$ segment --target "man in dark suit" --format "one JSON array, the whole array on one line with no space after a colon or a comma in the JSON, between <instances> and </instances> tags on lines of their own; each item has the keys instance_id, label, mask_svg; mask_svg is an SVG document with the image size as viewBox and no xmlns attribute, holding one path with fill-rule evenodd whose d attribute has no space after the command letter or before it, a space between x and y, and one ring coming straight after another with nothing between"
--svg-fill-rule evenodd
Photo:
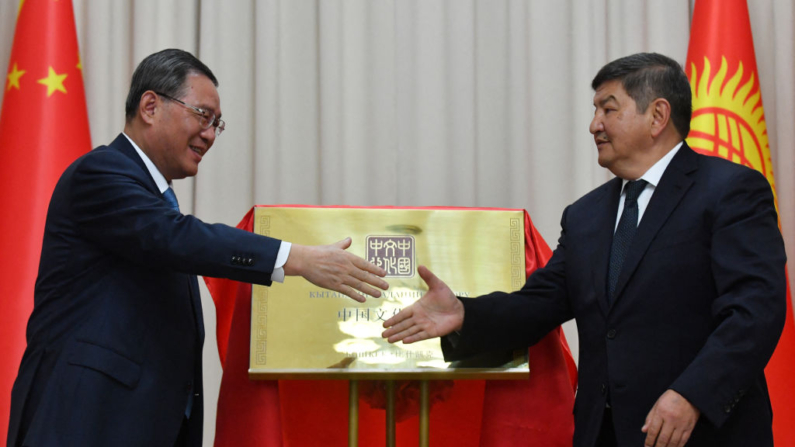
<instances>
[{"instance_id":1,"label":"man in dark suit","mask_svg":"<svg viewBox=\"0 0 795 447\"><path fill-rule=\"evenodd\" d=\"M618 176L568 206L562 215L560 240L548 265L531 275L522 289L513 293L495 293L475 299L456 299L444 283L423 267L420 272L430 288L423 298L385 323L384 337L405 343L450 334L441 341L447 358L456 359L487 350L524 347L538 341L547 331L575 317L580 343L579 385L574 408L575 422L574 445L578 447L607 446L772 446L772 412L763 371L783 330L786 308L785 254L770 186L760 173L722 159L697 154L684 143L691 119L691 93L687 78L677 62L658 54L636 54L606 64L593 80L595 114L590 127L597 146L599 164Z\"/></svg>"},{"instance_id":2,"label":"man in dark suit","mask_svg":"<svg viewBox=\"0 0 795 447\"><path fill-rule=\"evenodd\" d=\"M196 274L269 285L287 275L299 275L316 284L364 301L360 292L379 297L378 287L385 290L384 271L345 251L351 239L327 246L299 246L218 224L211 225L179 212L170 181L195 175L202 158L224 128L216 79L206 65L182 50L166 50L147 57L134 72L127 103L125 131L108 146L100 147L78 159L65 171L54 190L47 217L33 312L28 323L27 346L13 390L8 446L201 446L203 409L201 352L205 333Z\"/></svg>"}]
</instances>

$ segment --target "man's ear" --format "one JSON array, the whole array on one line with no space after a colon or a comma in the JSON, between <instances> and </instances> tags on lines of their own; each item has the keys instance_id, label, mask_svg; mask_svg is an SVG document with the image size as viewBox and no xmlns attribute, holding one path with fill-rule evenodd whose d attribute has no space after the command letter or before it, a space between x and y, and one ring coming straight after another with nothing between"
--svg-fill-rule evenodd
<instances>
[{"instance_id":1,"label":"man's ear","mask_svg":"<svg viewBox=\"0 0 795 447\"><path fill-rule=\"evenodd\" d=\"M671 118L671 107L669 102L663 98L656 98L649 106L651 113L651 134L653 138L656 138L665 130L669 123Z\"/></svg>"},{"instance_id":2,"label":"man's ear","mask_svg":"<svg viewBox=\"0 0 795 447\"><path fill-rule=\"evenodd\" d=\"M159 106L158 101L158 95L152 91L148 90L143 94L139 103L139 114L144 122L148 124L153 124L154 116Z\"/></svg>"}]
</instances>

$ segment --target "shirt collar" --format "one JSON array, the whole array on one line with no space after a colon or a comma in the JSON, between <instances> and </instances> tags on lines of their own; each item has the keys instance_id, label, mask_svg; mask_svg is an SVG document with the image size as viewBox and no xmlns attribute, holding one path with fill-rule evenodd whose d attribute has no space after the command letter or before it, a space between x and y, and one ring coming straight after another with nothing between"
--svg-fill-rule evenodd
<instances>
[{"instance_id":1,"label":"shirt collar","mask_svg":"<svg viewBox=\"0 0 795 447\"><path fill-rule=\"evenodd\" d=\"M684 141L680 142L664 156L659 160L640 177L639 179L645 180L646 182L656 188L661 179L661 178L670 162L681 147ZM622 185L622 192L624 187L629 180L623 180Z\"/></svg>"},{"instance_id":2,"label":"shirt collar","mask_svg":"<svg viewBox=\"0 0 795 447\"><path fill-rule=\"evenodd\" d=\"M122 132L122 133L128 140L141 158L161 193L165 192L170 186L166 179L149 158L130 137Z\"/></svg>"}]
</instances>

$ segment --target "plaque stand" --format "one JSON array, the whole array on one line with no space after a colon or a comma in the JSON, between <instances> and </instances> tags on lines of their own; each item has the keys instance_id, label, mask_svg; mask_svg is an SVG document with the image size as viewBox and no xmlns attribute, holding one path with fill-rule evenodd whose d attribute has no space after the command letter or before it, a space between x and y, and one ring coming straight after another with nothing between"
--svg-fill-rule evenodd
<instances>
[{"instance_id":1,"label":"plaque stand","mask_svg":"<svg viewBox=\"0 0 795 447\"><path fill-rule=\"evenodd\" d=\"M420 405L419 428L419 447L428 447L429 443L429 386L427 380L420 380Z\"/></svg>"},{"instance_id":2,"label":"plaque stand","mask_svg":"<svg viewBox=\"0 0 795 447\"><path fill-rule=\"evenodd\" d=\"M349 380L349 433L348 437L349 441L348 443L349 447L358 447L358 382L357 380Z\"/></svg>"},{"instance_id":3,"label":"plaque stand","mask_svg":"<svg viewBox=\"0 0 795 447\"><path fill-rule=\"evenodd\" d=\"M525 251L528 216L521 209L360 207L260 206L254 208L252 227L255 233L309 245L321 245L349 235L355 243L352 253L388 269L390 289L382 299L356 305L339 293L321 289L305 280L293 280L278 287L252 286L249 375L253 380L349 380L349 446L358 446L359 412L359 382L363 380L385 381L386 446L396 446L395 380L420 381L419 447L429 446L429 380L518 380L530 378L526 349L493 359L471 359L459 362L445 362L440 343L430 341L409 346L388 344L381 336L385 320L421 297L428 288L416 271L419 262L431 263L430 267L456 287L455 292L461 297L474 297L496 290L519 290L526 281ZM472 275L471 259L478 259L478 274ZM296 324L296 315L301 315L300 324Z\"/></svg>"},{"instance_id":4,"label":"plaque stand","mask_svg":"<svg viewBox=\"0 0 795 447\"><path fill-rule=\"evenodd\" d=\"M395 405L395 385L393 380L387 380L386 383L386 447L395 447L396 437L396 424L394 407Z\"/></svg>"},{"instance_id":5,"label":"plaque stand","mask_svg":"<svg viewBox=\"0 0 795 447\"><path fill-rule=\"evenodd\" d=\"M420 403L419 426L419 447L429 447L429 385L427 380L420 380ZM396 424L394 412L395 400L395 387L394 380L386 380L386 447L395 447L396 443ZM348 447L358 447L358 380L349 380L349 426Z\"/></svg>"}]
</instances>

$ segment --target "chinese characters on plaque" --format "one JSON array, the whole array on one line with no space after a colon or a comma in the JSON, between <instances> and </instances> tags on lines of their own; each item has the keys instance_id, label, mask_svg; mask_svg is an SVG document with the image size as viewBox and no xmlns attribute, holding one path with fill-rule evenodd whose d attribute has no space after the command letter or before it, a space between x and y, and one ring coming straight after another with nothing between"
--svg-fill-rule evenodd
<instances>
[{"instance_id":1,"label":"chinese characters on plaque","mask_svg":"<svg viewBox=\"0 0 795 447\"><path fill-rule=\"evenodd\" d=\"M395 378L526 378L528 370L526 352L512 353L496 362L473 361L467 364L445 362L439 340L435 339L408 344L391 344L382 338L383 323L421 297L429 289L417 272L418 264L426 265L447 281L456 296L467 298L498 290L512 290L513 283L524 284L524 212L520 210L298 207L256 207L254 229L259 234L308 245L321 245L347 237L353 239L349 251L386 270L386 279L390 286L380 297L358 303L339 292L321 289L297 277L271 287L252 286L252 316L249 375L253 378L271 379L344 378L372 379Z\"/></svg>"},{"instance_id":2,"label":"chinese characters on plaque","mask_svg":"<svg viewBox=\"0 0 795 447\"><path fill-rule=\"evenodd\" d=\"M366 239L366 259L370 262L386 270L386 277L410 277L414 276L415 268L414 253L415 241L413 236L394 235L392 236L368 236Z\"/></svg>"}]
</instances>

